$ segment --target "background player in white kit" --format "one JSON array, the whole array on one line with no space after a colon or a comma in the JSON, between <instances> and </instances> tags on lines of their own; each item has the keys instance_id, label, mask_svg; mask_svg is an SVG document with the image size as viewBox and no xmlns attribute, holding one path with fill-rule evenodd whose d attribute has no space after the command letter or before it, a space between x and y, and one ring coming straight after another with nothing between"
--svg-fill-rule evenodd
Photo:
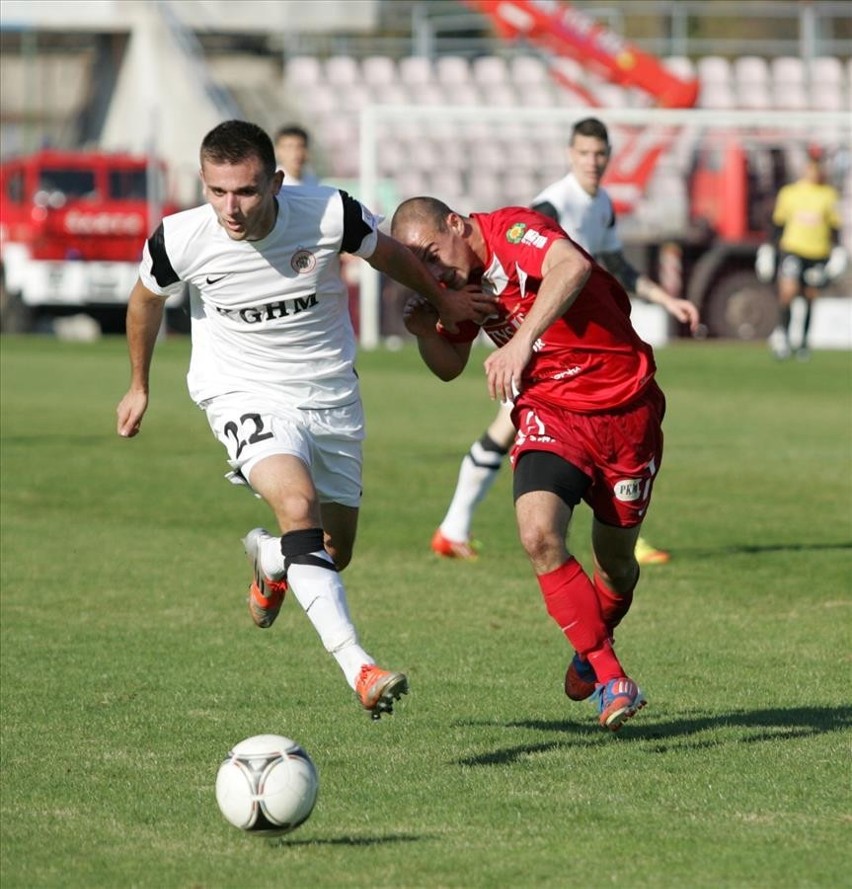
<instances>
[{"instance_id":1,"label":"background player in white kit","mask_svg":"<svg viewBox=\"0 0 852 889\"><path fill-rule=\"evenodd\" d=\"M611 198L600 184L610 158L610 144L606 126L596 118L586 118L573 125L569 143L570 170L566 176L547 187L532 201L532 208L556 220L565 232L617 278L627 291L662 307L693 332L698 328L699 311L690 301L673 297L657 284L631 266L625 257L617 231L615 214ZM515 437L515 431L508 408L502 407L481 438L474 442L461 463L457 484L448 511L432 538L431 547L436 554L450 558L476 559L477 551L471 540L471 528L475 510L492 486ZM640 536L636 545L636 558L640 565L668 561L668 553L653 547Z\"/></svg>"},{"instance_id":2,"label":"background player in white kit","mask_svg":"<svg viewBox=\"0 0 852 889\"><path fill-rule=\"evenodd\" d=\"M272 507L281 537L254 528L243 540L254 574L248 602L255 624L267 628L275 620L289 586L365 709L376 719L409 689L405 674L381 669L360 645L338 572L351 561L361 493L363 413L354 361L356 345L348 307L348 292L340 276L340 252L357 254L379 270L430 299L452 325L465 318L481 321L493 310L493 300L478 294L442 291L410 250L377 230L379 220L348 194L330 187L281 189L283 173L277 170L272 141L260 127L244 121L226 121L207 133L200 148L201 174L207 204L166 217L146 243L139 278L129 297L127 331L131 368L131 386L117 407L117 432L125 438L137 435L149 401L149 371L166 298L190 282L198 290L191 305L192 353L187 380L191 397L205 411L213 432L228 451L232 480L247 484Z\"/></svg>"}]
</instances>

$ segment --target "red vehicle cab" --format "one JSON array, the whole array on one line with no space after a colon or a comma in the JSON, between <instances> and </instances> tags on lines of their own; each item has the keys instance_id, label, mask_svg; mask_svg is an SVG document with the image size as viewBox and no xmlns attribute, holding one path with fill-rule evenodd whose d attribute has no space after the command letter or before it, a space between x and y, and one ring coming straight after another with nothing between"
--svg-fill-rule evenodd
<instances>
[{"instance_id":1,"label":"red vehicle cab","mask_svg":"<svg viewBox=\"0 0 852 889\"><path fill-rule=\"evenodd\" d=\"M147 157L99 152L44 150L26 156L10 159L0 164L0 264L5 302L45 311L77 307L117 309L125 304L136 278L144 241L162 216L179 208L164 198L166 178L165 165L148 161Z\"/></svg>"}]
</instances>

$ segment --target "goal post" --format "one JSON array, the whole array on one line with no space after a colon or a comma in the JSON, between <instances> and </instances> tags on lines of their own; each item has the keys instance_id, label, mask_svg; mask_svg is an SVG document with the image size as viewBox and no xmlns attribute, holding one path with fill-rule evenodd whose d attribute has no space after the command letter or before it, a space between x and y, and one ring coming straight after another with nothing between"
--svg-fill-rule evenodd
<instances>
[{"instance_id":1,"label":"goal post","mask_svg":"<svg viewBox=\"0 0 852 889\"><path fill-rule=\"evenodd\" d=\"M686 176L690 153L717 134L743 134L777 147L782 152L804 155L804 147L815 142L841 158L843 199L847 207L852 199L852 114L843 111L795 110L662 109L649 107L521 107L369 104L360 111L359 154L359 198L368 208L391 216L395 206L380 206L380 195L391 194L397 203L416 194L433 194L462 212L487 211L503 204L528 204L542 187L567 172L567 158L564 154L571 125L582 117L597 116L609 127L615 155L626 133L639 134L641 138L667 138L672 142L659 161L672 183ZM374 349L382 343L380 275L366 263L360 263L359 336L361 348ZM533 167L540 152L542 161L512 192L508 187L489 205L482 205L483 190L474 188L474 180L489 174L507 184L515 173L510 141L522 145L526 138ZM421 182L429 189L430 173L412 181L400 144L415 154L431 141L435 142L432 176L440 170L447 189L415 190ZM633 223L646 231L654 229L654 187L640 197L636 214L619 216L623 239ZM673 225L674 209L669 197L657 200L657 210ZM501 158L489 143L493 138L507 154L501 168ZM457 156L450 167L448 152L465 153L460 170ZM396 168L382 155L394 148ZM683 196L678 211L689 214ZM846 212L846 226L852 224Z\"/></svg>"}]
</instances>

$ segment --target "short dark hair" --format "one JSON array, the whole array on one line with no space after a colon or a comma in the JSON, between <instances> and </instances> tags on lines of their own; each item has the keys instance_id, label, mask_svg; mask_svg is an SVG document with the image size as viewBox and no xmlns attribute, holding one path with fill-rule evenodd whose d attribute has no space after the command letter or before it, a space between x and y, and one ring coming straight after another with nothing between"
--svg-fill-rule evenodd
<instances>
[{"instance_id":1,"label":"short dark hair","mask_svg":"<svg viewBox=\"0 0 852 889\"><path fill-rule=\"evenodd\" d=\"M228 120L218 125L208 132L201 144L200 155L202 163L206 160L221 164L237 164L251 157L257 157L270 177L274 175L277 167L272 141L264 129L253 123L240 120Z\"/></svg>"},{"instance_id":2,"label":"short dark hair","mask_svg":"<svg viewBox=\"0 0 852 889\"><path fill-rule=\"evenodd\" d=\"M438 199L427 196L418 196L403 201L398 207L393 216L391 224L391 232L394 237L403 226L416 222L421 222L432 226L436 232L444 232L448 229L447 220L449 215L454 212L448 205Z\"/></svg>"},{"instance_id":3,"label":"short dark hair","mask_svg":"<svg viewBox=\"0 0 852 889\"><path fill-rule=\"evenodd\" d=\"M295 124L288 124L279 128L275 135L276 144L280 139L288 137L293 137L301 139L304 143L306 147L310 145L310 138L306 129L299 125Z\"/></svg>"},{"instance_id":4,"label":"short dark hair","mask_svg":"<svg viewBox=\"0 0 852 889\"><path fill-rule=\"evenodd\" d=\"M604 141L608 146L609 142L608 132L604 123L600 119L593 117L587 117L576 122L573 126L571 133L569 144L573 144L576 136L594 137Z\"/></svg>"}]
</instances>

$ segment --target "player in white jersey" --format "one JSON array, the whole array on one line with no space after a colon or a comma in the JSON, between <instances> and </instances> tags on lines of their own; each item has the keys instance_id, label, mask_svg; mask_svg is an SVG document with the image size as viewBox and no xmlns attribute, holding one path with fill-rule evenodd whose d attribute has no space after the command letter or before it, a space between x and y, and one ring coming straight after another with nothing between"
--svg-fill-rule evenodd
<instances>
[{"instance_id":1,"label":"player in white jersey","mask_svg":"<svg viewBox=\"0 0 852 889\"><path fill-rule=\"evenodd\" d=\"M605 125L596 118L585 118L573 126L569 143L570 173L545 188L532 202L532 208L556 220L572 239L590 253L621 282L625 289L648 301L662 306L681 323L687 324L693 333L698 327L699 311L690 301L673 297L648 277L639 273L626 259L616 227L615 211L610 197L600 184L610 158L610 143ZM515 437L515 431L508 408L502 406L482 437L474 442L462 461L456 487L447 512L431 541L432 550L440 556L468 560L477 558L477 548L471 540L471 528L475 510L492 486ZM636 557L639 564L663 563L669 560L669 554L652 546L640 536L636 545Z\"/></svg>"},{"instance_id":2,"label":"player in white jersey","mask_svg":"<svg viewBox=\"0 0 852 889\"><path fill-rule=\"evenodd\" d=\"M253 572L248 608L257 626L266 628L275 620L289 587L364 707L376 719L409 689L405 674L380 668L359 643L339 573L350 562L358 519L364 422L357 376L354 369L355 339L348 308L348 291L338 272L342 251L365 258L373 267L432 300L452 325L465 318L481 321L493 310L493 300L480 294L443 292L411 251L378 230L378 219L346 193L329 187L283 189L270 137L259 127L245 121L226 121L207 133L201 145L201 176L207 204L166 217L145 245L138 280L131 293L127 313L127 334L131 366L131 385L117 408L117 432L125 438L137 435L149 402L149 371L166 298L188 284L195 285L191 307L192 351L187 380L191 397L205 411L213 431L228 452L232 480L249 485L273 509L280 537L257 527L243 541Z\"/></svg>"},{"instance_id":3,"label":"player in white jersey","mask_svg":"<svg viewBox=\"0 0 852 889\"><path fill-rule=\"evenodd\" d=\"M284 173L283 186L312 186L320 184L320 179L310 170L310 137L306 129L296 124L289 124L280 128L276 133L274 143L276 158L279 167Z\"/></svg>"}]
</instances>

